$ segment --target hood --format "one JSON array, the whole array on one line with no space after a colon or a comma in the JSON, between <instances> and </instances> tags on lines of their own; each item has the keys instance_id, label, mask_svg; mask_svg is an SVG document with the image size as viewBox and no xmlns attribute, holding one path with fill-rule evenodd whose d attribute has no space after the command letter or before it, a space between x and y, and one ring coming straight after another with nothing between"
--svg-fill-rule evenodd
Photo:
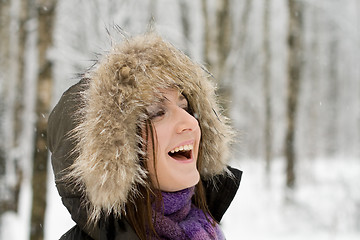
<instances>
[{"instance_id":1,"label":"hood","mask_svg":"<svg viewBox=\"0 0 360 240\"><path fill-rule=\"evenodd\" d=\"M145 143L138 131L148 117L146 110L148 106L159 100L161 95L160 89L175 88L182 92L187 98L190 106L199 122L202 134L199 150L199 156L202 162L200 172L202 179L210 179L215 175L225 173L228 150L228 146L232 138L232 130L227 123L227 119L221 115L215 94L215 86L212 82L210 74L200 65L193 62L183 53L154 33L150 33L138 37L127 39L113 47L108 53L104 55L92 69L87 72L84 79L78 84L65 93L49 117L48 137L55 177L59 184L66 184L63 191L58 187L60 195L73 194L80 197L83 205L85 204L91 221L96 222L102 214L111 214L120 215L124 213L124 204L137 194L137 186L146 184L147 172L139 161L145 154L141 145Z\"/></svg>"}]
</instances>

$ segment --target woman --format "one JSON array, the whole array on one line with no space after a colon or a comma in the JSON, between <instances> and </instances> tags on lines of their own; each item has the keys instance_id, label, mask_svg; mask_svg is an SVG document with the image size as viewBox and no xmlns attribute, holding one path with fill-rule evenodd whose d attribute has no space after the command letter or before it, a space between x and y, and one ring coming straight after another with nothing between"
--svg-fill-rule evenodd
<instances>
[{"instance_id":1,"label":"woman","mask_svg":"<svg viewBox=\"0 0 360 240\"><path fill-rule=\"evenodd\" d=\"M233 133L225 118L219 114L213 85L208 79L207 72L201 67L156 34L149 33L144 35L128 39L117 45L90 70L86 73L83 79L65 92L49 117L48 128L48 141L57 188L64 204L77 224L60 239L225 239L218 224L235 195L241 179L241 171L226 166L227 148Z\"/></svg>"}]
</instances>

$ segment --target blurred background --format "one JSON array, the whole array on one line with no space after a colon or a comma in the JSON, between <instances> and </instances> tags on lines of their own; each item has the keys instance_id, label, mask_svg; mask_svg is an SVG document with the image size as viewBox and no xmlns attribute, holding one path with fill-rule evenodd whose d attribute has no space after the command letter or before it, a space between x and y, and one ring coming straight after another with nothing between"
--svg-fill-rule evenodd
<instances>
[{"instance_id":1,"label":"blurred background","mask_svg":"<svg viewBox=\"0 0 360 240\"><path fill-rule=\"evenodd\" d=\"M74 225L56 192L46 142L46 124L49 113L64 91L79 80L77 75L84 72L99 55L110 49L112 43L122 39L117 28L129 35L143 34L151 27L213 73L224 110L224 114L230 117L238 133L233 149L231 164L245 171L237 196L221 223L227 239L360 239L360 4L357 0L100 0L0 0L0 240L57 239Z\"/></svg>"}]
</instances>

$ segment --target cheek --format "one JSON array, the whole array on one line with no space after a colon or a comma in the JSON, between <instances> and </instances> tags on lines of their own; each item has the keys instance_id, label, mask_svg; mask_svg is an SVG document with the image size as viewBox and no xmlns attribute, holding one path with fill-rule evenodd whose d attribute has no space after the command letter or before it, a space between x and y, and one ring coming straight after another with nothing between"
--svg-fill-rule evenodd
<instances>
[{"instance_id":1,"label":"cheek","mask_svg":"<svg viewBox=\"0 0 360 240\"><path fill-rule=\"evenodd\" d=\"M147 170L149 171L149 175L152 182L155 186L159 183L159 188L163 190L168 188L163 187L166 182L172 181L172 178L168 176L171 175L172 169L168 162L167 157L166 147L170 136L169 132L169 128L162 128L162 126L154 126L154 132L156 132L156 137L155 135L153 140L150 135L148 136L147 147ZM153 145L153 141L154 139L154 148ZM154 153L155 150L155 155Z\"/></svg>"},{"instance_id":2,"label":"cheek","mask_svg":"<svg viewBox=\"0 0 360 240\"><path fill-rule=\"evenodd\" d=\"M155 161L154 158L155 157L153 151L152 144L148 144L147 149L147 158L146 167L149 173L149 175L150 179L153 184L156 184L157 180L156 179L156 172L157 170L158 173L158 166L155 167ZM155 169L156 167L156 171L155 171Z\"/></svg>"},{"instance_id":3,"label":"cheek","mask_svg":"<svg viewBox=\"0 0 360 240\"><path fill-rule=\"evenodd\" d=\"M156 174L159 175L159 172L162 172L164 167L163 160L164 157L160 154L164 151L161 149L162 143L161 145L161 140L163 139L165 131L156 126L153 126L153 137L149 129L148 133L146 150L147 156L147 169L149 172L151 179L151 180L155 185L156 181L157 183Z\"/></svg>"},{"instance_id":4,"label":"cheek","mask_svg":"<svg viewBox=\"0 0 360 240\"><path fill-rule=\"evenodd\" d=\"M160 147L164 146L170 137L170 135L172 128L170 124L154 124L154 132L156 133L156 137L155 141L157 146L157 151Z\"/></svg>"},{"instance_id":5,"label":"cheek","mask_svg":"<svg viewBox=\"0 0 360 240\"><path fill-rule=\"evenodd\" d=\"M152 146L152 141L149 142L148 146L151 146L150 152L152 155L153 149L155 150L155 155L157 163L156 164L157 166L161 165L161 163L167 155L167 146L169 145L169 141L171 138L171 129L170 125L167 125L159 124L154 126L154 131L157 135L154 135L154 148Z\"/></svg>"}]
</instances>

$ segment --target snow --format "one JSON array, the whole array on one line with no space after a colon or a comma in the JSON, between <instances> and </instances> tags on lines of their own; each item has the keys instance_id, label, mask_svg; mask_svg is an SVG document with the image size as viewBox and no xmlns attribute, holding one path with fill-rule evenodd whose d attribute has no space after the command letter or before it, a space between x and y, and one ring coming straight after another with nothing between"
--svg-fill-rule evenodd
<instances>
[{"instance_id":1,"label":"snow","mask_svg":"<svg viewBox=\"0 0 360 240\"><path fill-rule=\"evenodd\" d=\"M31 183L25 182L22 186L20 194L19 213L17 214L10 212L6 212L0 219L1 230L0 233L0 239L13 240L23 240L28 239L29 231L30 214L31 204L30 200L32 195L31 190Z\"/></svg>"},{"instance_id":2,"label":"snow","mask_svg":"<svg viewBox=\"0 0 360 240\"><path fill-rule=\"evenodd\" d=\"M48 173L48 184L47 205L47 209L45 217L46 228L45 226L44 240L48 240L59 239L65 232L75 225L70 216L70 215L65 207L62 203L59 195L55 186L54 177L53 172L52 174L51 169Z\"/></svg>"},{"instance_id":3,"label":"snow","mask_svg":"<svg viewBox=\"0 0 360 240\"><path fill-rule=\"evenodd\" d=\"M273 162L272 169L270 176L266 177L264 163L259 160L243 160L239 163L231 164L243 170L244 172L240 188L232 204L222 220L222 227L228 240L246 239L251 240L275 239L280 240L284 239L299 240L308 239L325 240L345 240L360 239L360 190L358 182L360 178L360 163L355 159L330 159L304 160L299 164L297 174L297 187L293 193L286 192L284 186L284 168L283 161L279 159ZM48 204L46 213L45 234L45 240L59 239L61 235L71 228L74 224L62 203L55 187L52 173L49 172ZM25 240L28 236L28 229L27 224L30 214L25 212L30 208L30 187L28 183L22 191L20 212L18 216L10 212L3 217L4 230L0 239L15 240Z\"/></svg>"},{"instance_id":4,"label":"snow","mask_svg":"<svg viewBox=\"0 0 360 240\"><path fill-rule=\"evenodd\" d=\"M264 171L265 167L260 161L246 161L240 165L244 173L239 191L233 203L230 207L223 221L223 228L229 239L237 239L241 236L245 239L314 239L318 240L325 239L360 239L360 191L357 180L360 179L360 164L356 160L340 159L320 159L303 163L298 172L298 183L296 189L293 193L286 192L284 186L285 181L284 168L281 160L277 160L273 164L272 172L268 181Z\"/></svg>"}]
</instances>

